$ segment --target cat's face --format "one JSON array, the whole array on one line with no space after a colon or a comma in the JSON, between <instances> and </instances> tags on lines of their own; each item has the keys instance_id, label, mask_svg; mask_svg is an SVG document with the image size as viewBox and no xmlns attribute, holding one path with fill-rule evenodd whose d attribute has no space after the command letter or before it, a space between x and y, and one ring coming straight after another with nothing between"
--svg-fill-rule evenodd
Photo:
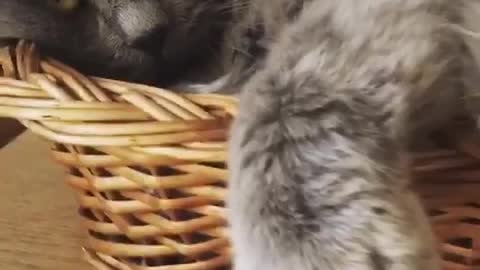
<instances>
[{"instance_id":1,"label":"cat's face","mask_svg":"<svg viewBox=\"0 0 480 270\"><path fill-rule=\"evenodd\" d=\"M21 38L33 40L59 58L95 75L115 77L122 79L150 82L155 79L161 81L177 76L193 63L201 61L203 57L213 53L215 46L220 40L224 24L229 17L229 0L0 0L0 38Z\"/></svg>"}]
</instances>

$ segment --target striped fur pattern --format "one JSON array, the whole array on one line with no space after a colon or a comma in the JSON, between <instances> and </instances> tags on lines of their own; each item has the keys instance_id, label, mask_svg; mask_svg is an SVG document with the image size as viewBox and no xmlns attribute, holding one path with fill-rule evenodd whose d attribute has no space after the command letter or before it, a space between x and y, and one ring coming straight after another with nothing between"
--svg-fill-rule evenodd
<instances>
[{"instance_id":1,"label":"striped fur pattern","mask_svg":"<svg viewBox=\"0 0 480 270\"><path fill-rule=\"evenodd\" d=\"M475 114L479 107L475 85L479 77L475 54L475 37L465 31L478 25L466 11L472 11L473 2L444 0L245 0L242 19L231 41L236 49L231 55L233 65L227 76L240 93L240 112L232 130L230 148L229 215L233 238L234 270L438 270L441 266L435 240L425 213L409 184L404 155L416 135L446 124L458 113L469 111Z\"/></svg>"}]
</instances>

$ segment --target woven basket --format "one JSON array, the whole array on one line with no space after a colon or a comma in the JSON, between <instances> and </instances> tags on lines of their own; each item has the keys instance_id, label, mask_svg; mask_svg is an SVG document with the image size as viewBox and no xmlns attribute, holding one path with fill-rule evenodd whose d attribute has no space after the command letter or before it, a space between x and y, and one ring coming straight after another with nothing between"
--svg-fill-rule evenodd
<instances>
[{"instance_id":1,"label":"woven basket","mask_svg":"<svg viewBox=\"0 0 480 270\"><path fill-rule=\"evenodd\" d=\"M236 103L233 98L217 95L179 95L165 90L142 85L86 76L53 59L40 57L32 44L21 42L15 47L0 50L0 116L18 119L30 130L52 142L52 153L55 161L68 168L67 182L73 189L79 203L80 214L87 234L84 249L87 260L100 270L196 270L229 269L231 256L224 204L226 193L226 143L229 125L236 112ZM411 153L413 181L430 213L444 256L445 270L480 270L480 148L473 143L476 139L457 132L459 140L450 147L425 153Z\"/></svg>"}]
</instances>

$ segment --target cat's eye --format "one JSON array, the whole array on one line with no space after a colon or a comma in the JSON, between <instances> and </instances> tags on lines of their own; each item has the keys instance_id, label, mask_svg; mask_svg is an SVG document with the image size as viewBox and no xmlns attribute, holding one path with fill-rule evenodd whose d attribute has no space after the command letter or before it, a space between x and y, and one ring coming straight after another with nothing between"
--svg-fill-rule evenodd
<instances>
[{"instance_id":1,"label":"cat's eye","mask_svg":"<svg viewBox=\"0 0 480 270\"><path fill-rule=\"evenodd\" d=\"M80 3L80 0L52 0L53 4L59 9L67 12L72 11L78 7Z\"/></svg>"}]
</instances>

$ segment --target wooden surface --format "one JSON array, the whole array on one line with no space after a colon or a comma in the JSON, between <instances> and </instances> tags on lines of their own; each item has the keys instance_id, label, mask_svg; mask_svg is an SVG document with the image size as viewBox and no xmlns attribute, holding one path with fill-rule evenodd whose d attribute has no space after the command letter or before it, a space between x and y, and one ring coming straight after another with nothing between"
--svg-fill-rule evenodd
<instances>
[{"instance_id":1,"label":"wooden surface","mask_svg":"<svg viewBox=\"0 0 480 270\"><path fill-rule=\"evenodd\" d=\"M82 236L76 212L76 203L68 187L63 181L63 170L51 160L48 150L48 144L31 133L26 132L10 144L0 150L0 270L93 270L90 266L83 261L81 249L81 242Z\"/></svg>"}]
</instances>

